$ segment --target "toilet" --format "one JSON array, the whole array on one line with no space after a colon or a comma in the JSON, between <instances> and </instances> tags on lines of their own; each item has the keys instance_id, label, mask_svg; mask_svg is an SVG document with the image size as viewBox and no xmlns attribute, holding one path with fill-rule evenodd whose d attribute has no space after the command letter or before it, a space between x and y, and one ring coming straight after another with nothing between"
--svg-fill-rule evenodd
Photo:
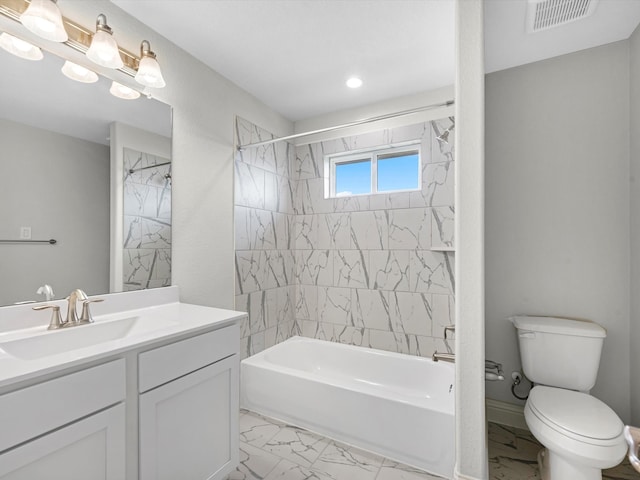
<instances>
[{"instance_id":1,"label":"toilet","mask_svg":"<svg viewBox=\"0 0 640 480\"><path fill-rule=\"evenodd\" d=\"M510 318L516 329L524 374L534 384L524 408L525 420L532 434L545 448L538 454L538 462L543 480L602 480L602 469L610 468L620 463L626 454L626 445L623 434L624 425L612 409L589 393L596 380L606 330L595 322L555 317L516 316Z\"/></svg>"}]
</instances>

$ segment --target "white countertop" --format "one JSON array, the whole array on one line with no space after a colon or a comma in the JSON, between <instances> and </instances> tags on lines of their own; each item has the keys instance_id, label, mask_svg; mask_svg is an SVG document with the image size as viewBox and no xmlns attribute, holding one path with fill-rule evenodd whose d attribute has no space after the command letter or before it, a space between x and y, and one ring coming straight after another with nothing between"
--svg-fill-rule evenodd
<instances>
[{"instance_id":1,"label":"white countertop","mask_svg":"<svg viewBox=\"0 0 640 480\"><path fill-rule=\"evenodd\" d=\"M247 315L243 312L188 304L178 302L177 286L160 289L99 296L106 301L93 305L95 324L48 331L50 311L42 312L32 312L32 305L0 308L0 388L13 384L82 364L118 355L130 350L143 348L152 344L223 327L238 322ZM46 342L46 336L63 335L74 330L87 329L128 318L142 318L146 327L139 330L130 332L126 336L63 352L32 359L17 358L1 348L2 343L22 338L38 336ZM64 319L66 306L60 309ZM22 324L27 327L15 329Z\"/></svg>"}]
</instances>

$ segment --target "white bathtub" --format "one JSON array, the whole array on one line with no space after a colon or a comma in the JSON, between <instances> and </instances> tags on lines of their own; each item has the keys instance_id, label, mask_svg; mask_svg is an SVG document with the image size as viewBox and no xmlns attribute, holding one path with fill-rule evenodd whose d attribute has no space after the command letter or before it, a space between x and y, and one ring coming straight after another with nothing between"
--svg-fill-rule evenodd
<instances>
[{"instance_id":1,"label":"white bathtub","mask_svg":"<svg viewBox=\"0 0 640 480\"><path fill-rule=\"evenodd\" d=\"M448 363L434 362L430 359L300 337L295 337L241 361L241 407L312 431L334 439L447 478L452 478L454 463L454 366Z\"/></svg>"}]
</instances>

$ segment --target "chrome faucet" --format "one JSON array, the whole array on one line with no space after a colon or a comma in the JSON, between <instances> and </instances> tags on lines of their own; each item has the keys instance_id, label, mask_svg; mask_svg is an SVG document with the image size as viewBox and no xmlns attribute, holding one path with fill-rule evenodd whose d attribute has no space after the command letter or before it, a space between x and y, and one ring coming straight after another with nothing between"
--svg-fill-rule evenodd
<instances>
[{"instance_id":1,"label":"chrome faucet","mask_svg":"<svg viewBox=\"0 0 640 480\"><path fill-rule=\"evenodd\" d=\"M33 310L37 310L52 309L52 317L48 329L53 330L65 327L71 327L84 324L93 323L93 319L89 307L91 303L103 302L103 299L99 298L89 299L84 291L76 288L66 299L68 302L68 308L66 318L63 322L60 315L60 307L57 305L42 305L33 307ZM82 313L78 318L78 301L82 301Z\"/></svg>"},{"instance_id":2,"label":"chrome faucet","mask_svg":"<svg viewBox=\"0 0 640 480\"><path fill-rule=\"evenodd\" d=\"M69 293L71 294L67 297L68 303L68 307L66 319L64 323L65 327L75 326L79 324L79 319L77 311L77 304L78 300L83 301L88 300L88 298L84 291L77 289Z\"/></svg>"},{"instance_id":3,"label":"chrome faucet","mask_svg":"<svg viewBox=\"0 0 640 480\"><path fill-rule=\"evenodd\" d=\"M455 354L451 353L440 353L436 351L435 351L432 356L432 360L435 362L442 361L448 362L455 363Z\"/></svg>"}]
</instances>

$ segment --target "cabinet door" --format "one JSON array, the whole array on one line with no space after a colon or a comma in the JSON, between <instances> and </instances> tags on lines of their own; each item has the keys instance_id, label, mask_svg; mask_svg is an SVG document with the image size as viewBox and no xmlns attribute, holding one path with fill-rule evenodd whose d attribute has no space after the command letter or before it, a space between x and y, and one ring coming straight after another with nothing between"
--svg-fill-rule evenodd
<instances>
[{"instance_id":1,"label":"cabinet door","mask_svg":"<svg viewBox=\"0 0 640 480\"><path fill-rule=\"evenodd\" d=\"M0 480L121 480L125 478L125 409L123 404L119 404L61 429L38 438L0 455Z\"/></svg>"},{"instance_id":2,"label":"cabinet door","mask_svg":"<svg viewBox=\"0 0 640 480\"><path fill-rule=\"evenodd\" d=\"M198 370L159 387L140 396L139 412L140 430L140 480L214 480L221 479L234 469L238 461L238 446L239 358L237 354L226 359Z\"/></svg>"}]
</instances>

